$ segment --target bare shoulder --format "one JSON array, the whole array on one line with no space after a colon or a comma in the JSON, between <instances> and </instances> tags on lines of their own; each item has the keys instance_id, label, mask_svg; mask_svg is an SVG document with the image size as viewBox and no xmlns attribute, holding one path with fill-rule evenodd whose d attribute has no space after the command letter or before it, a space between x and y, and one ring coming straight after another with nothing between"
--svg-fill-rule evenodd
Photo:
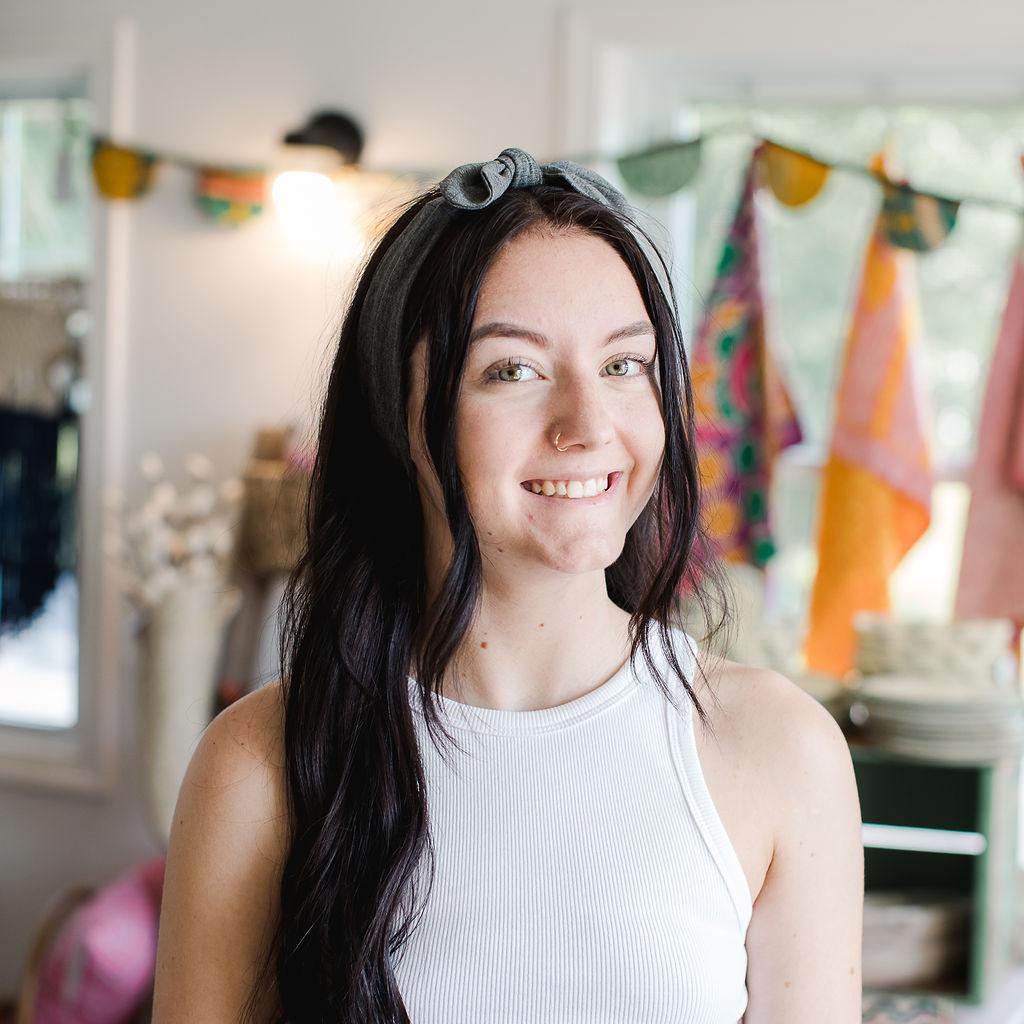
<instances>
[{"instance_id":1,"label":"bare shoulder","mask_svg":"<svg viewBox=\"0 0 1024 1024\"><path fill-rule=\"evenodd\" d=\"M279 885L289 843L283 751L283 717L280 684L273 683L254 691L223 709L201 735L180 787L168 847L159 929L153 1012L154 1024L200 1019L234 1019L250 993L256 969L269 944L279 911ZM271 1019L272 1002L261 1005L261 1019Z\"/></svg>"},{"instance_id":2,"label":"bare shoulder","mask_svg":"<svg viewBox=\"0 0 1024 1024\"><path fill-rule=\"evenodd\" d=\"M266 685L235 701L219 713L203 732L191 759L179 792L178 808L173 827L188 826L181 812L198 812L205 815L229 809L273 814L275 822L282 807L284 777L283 706L281 685L278 681Z\"/></svg>"},{"instance_id":3,"label":"bare shoulder","mask_svg":"<svg viewBox=\"0 0 1024 1024\"><path fill-rule=\"evenodd\" d=\"M826 708L809 693L784 675L772 669L746 665L702 652L698 657L706 678L702 685L704 693L710 689L714 696L716 714L711 716L716 732L723 731L739 742L748 756L770 753L777 763L780 752L816 754L822 746L841 759L849 759L848 745L839 725Z\"/></svg>"},{"instance_id":4,"label":"bare shoulder","mask_svg":"<svg viewBox=\"0 0 1024 1024\"><path fill-rule=\"evenodd\" d=\"M280 678L257 689L235 701L222 711L210 728L219 720L223 719L221 731L238 742L242 750L253 756L264 755L268 768L284 769L284 721L283 690Z\"/></svg>"},{"instance_id":5,"label":"bare shoulder","mask_svg":"<svg viewBox=\"0 0 1024 1024\"><path fill-rule=\"evenodd\" d=\"M852 776L848 747L837 722L814 697L778 671L741 664L701 651L697 653L703 672L693 683L712 729L697 728L695 739L710 789L747 874L753 899L760 893L779 846L780 836L793 833L786 816L796 807L805 806L812 795L800 795L799 784L811 780L825 786L827 777L820 773L823 760L833 764L832 784L847 792Z\"/></svg>"},{"instance_id":6,"label":"bare shoulder","mask_svg":"<svg viewBox=\"0 0 1024 1024\"><path fill-rule=\"evenodd\" d=\"M278 813L283 795L284 775L284 724L282 691L279 680L261 687L235 701L220 712L204 731L193 755L178 798L189 805L206 786L213 786L224 795L216 796L208 790L200 800L204 806L223 800L237 807Z\"/></svg>"},{"instance_id":7,"label":"bare shoulder","mask_svg":"<svg viewBox=\"0 0 1024 1024\"><path fill-rule=\"evenodd\" d=\"M771 834L770 857L747 932L749 1002L744 1020L751 1024L781 1020L802 1024L825 1019L852 1023L861 1019L861 935L864 883L860 804L849 746L837 721L812 695L778 672L709 658L705 669L721 704L714 724L722 744L746 783L745 806L763 810L765 831Z\"/></svg>"}]
</instances>

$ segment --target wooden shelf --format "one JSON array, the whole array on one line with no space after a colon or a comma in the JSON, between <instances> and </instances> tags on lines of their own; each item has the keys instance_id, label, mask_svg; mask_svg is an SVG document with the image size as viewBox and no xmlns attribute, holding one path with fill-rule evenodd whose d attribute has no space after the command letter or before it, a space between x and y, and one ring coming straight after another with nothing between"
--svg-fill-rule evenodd
<instances>
[{"instance_id":1,"label":"wooden shelf","mask_svg":"<svg viewBox=\"0 0 1024 1024\"><path fill-rule=\"evenodd\" d=\"M970 899L968 949L963 971L937 981L925 988L900 988L865 985L865 989L942 995L974 1005L983 1003L1009 967L1016 883L1019 758L1003 758L964 764L892 753L855 735L848 738L860 796L863 826L866 892L945 893Z\"/></svg>"}]
</instances>

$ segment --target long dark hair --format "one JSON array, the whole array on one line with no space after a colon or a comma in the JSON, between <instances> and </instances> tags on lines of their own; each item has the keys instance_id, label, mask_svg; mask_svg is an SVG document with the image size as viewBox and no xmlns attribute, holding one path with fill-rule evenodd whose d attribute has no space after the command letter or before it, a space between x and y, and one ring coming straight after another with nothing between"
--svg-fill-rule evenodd
<instances>
[{"instance_id":1,"label":"long dark hair","mask_svg":"<svg viewBox=\"0 0 1024 1024\"><path fill-rule=\"evenodd\" d=\"M278 1024L388 1024L410 1021L397 987L391 961L417 921L417 864L425 853L433 870L424 778L407 684L414 663L432 738L451 742L432 699L475 614L481 589L481 558L455 457L455 412L475 307L486 271L503 247L529 229L588 231L611 244L631 271L655 328L666 438L663 462L651 500L628 532L621 554L606 570L607 593L629 615L630 659L641 650L663 693L672 695L649 648L649 626L658 632L663 651L707 730L710 720L676 658L669 632L684 589L697 598L713 635L725 623L727 586L701 527L693 399L674 292L667 297L632 230L643 231L636 220L563 186L547 183L529 188L511 188L489 206L459 215L441 232L411 286L400 341L405 366L417 338L429 339L423 423L425 443L441 485L455 552L438 594L428 607L422 511L416 482L374 431L361 382L355 337L367 290L380 258L437 188L425 191L405 205L365 261L344 319L322 408L306 516L307 546L283 589L280 637L290 844L280 887L280 918L242 1021L253 1021L258 998L276 989Z\"/></svg>"}]
</instances>

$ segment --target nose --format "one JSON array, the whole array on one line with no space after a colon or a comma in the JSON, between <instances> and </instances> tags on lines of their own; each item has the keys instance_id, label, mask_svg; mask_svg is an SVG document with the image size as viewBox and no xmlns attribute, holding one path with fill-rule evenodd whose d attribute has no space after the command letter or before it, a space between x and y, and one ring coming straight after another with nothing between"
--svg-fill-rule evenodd
<instances>
[{"instance_id":1,"label":"nose","mask_svg":"<svg viewBox=\"0 0 1024 1024\"><path fill-rule=\"evenodd\" d=\"M615 426L600 379L594 381L573 377L553 390L549 411L548 434L553 438L556 430L561 432L560 447L582 445L588 449L595 449L611 443L615 435Z\"/></svg>"}]
</instances>

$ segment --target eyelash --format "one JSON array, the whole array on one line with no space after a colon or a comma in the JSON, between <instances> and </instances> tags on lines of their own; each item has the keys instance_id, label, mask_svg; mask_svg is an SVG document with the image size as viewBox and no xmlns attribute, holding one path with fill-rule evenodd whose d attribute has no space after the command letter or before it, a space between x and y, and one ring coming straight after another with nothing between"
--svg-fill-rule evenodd
<instances>
[{"instance_id":1,"label":"eyelash","mask_svg":"<svg viewBox=\"0 0 1024 1024\"><path fill-rule=\"evenodd\" d=\"M525 366L539 372L539 368L532 361L509 356L488 371L484 383L505 384L521 383L517 381L505 381L493 375L502 369L520 366ZM635 353L626 353L615 357L607 362L611 363L629 360L638 363L641 368L640 373L633 375L621 375L617 374L611 376L626 379L633 377L641 377L649 374L651 361L646 359Z\"/></svg>"}]
</instances>

